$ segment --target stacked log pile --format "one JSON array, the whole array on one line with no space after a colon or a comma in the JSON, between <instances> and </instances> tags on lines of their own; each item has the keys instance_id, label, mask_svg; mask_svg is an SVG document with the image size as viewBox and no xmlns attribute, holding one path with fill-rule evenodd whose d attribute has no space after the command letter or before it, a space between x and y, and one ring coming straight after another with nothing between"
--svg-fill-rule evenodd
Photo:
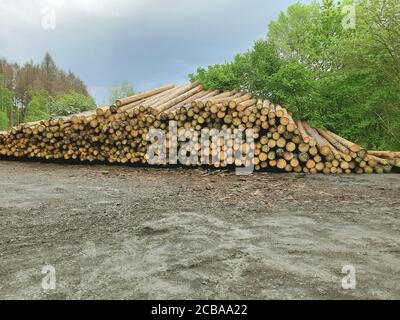
<instances>
[{"instance_id":1,"label":"stacked log pile","mask_svg":"<svg viewBox=\"0 0 400 320\"><path fill-rule=\"evenodd\" d=\"M312 128L306 121L294 120L288 110L267 100L259 100L246 93L233 91L205 90L198 82L185 85L168 85L129 97L120 99L110 106L100 107L95 110L74 115L22 124L0 134L0 158L11 157L16 158L53 159L130 164L149 164L148 149L151 143L147 138L152 129L162 130L167 135L167 145L166 154L175 149L182 155L190 153L193 157L181 164L198 166L207 163L217 168L249 165L249 158L233 156L231 150L250 153L255 170L266 170L271 169L289 172L322 173L385 173L400 165L400 153L384 151L368 151L328 130ZM211 142L204 150L196 138L202 133L210 132L215 129L241 132L252 129L255 144L250 146L245 137L238 143L221 139ZM175 121L178 135L186 128L184 139L174 139L169 136L171 121ZM188 150L188 141L193 143ZM217 162L212 156L219 156Z\"/></svg>"}]
</instances>

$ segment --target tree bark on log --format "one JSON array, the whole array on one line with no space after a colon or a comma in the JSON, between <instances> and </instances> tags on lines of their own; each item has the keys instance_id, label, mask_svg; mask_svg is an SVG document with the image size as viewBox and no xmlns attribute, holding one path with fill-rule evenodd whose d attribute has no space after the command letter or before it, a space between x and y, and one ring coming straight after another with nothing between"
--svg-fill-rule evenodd
<instances>
[{"instance_id":1,"label":"tree bark on log","mask_svg":"<svg viewBox=\"0 0 400 320\"><path fill-rule=\"evenodd\" d=\"M331 136L343 145L349 149L353 152L359 152L361 149L361 147L356 144L349 141L342 137L341 137L330 131L327 131L329 134Z\"/></svg>"},{"instance_id":2,"label":"tree bark on log","mask_svg":"<svg viewBox=\"0 0 400 320\"><path fill-rule=\"evenodd\" d=\"M400 158L400 152L386 151L369 150L368 153L370 155L376 156L378 157L392 159L396 158Z\"/></svg>"},{"instance_id":3,"label":"tree bark on log","mask_svg":"<svg viewBox=\"0 0 400 320\"><path fill-rule=\"evenodd\" d=\"M308 123L304 122L302 122L304 128L310 137L315 140L320 151L322 155L326 156L330 154L332 151L329 142L318 134L318 132L314 129L310 127Z\"/></svg>"},{"instance_id":4,"label":"tree bark on log","mask_svg":"<svg viewBox=\"0 0 400 320\"><path fill-rule=\"evenodd\" d=\"M116 100L115 104L116 104L117 107L120 107L130 103L144 99L160 93L175 87L175 85L174 84L170 84L156 89L151 90L129 97Z\"/></svg>"}]
</instances>

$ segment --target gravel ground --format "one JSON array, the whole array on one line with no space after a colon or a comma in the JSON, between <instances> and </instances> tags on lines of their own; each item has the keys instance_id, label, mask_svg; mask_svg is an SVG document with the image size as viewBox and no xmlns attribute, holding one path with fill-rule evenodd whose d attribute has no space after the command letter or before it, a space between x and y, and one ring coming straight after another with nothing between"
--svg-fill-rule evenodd
<instances>
[{"instance_id":1,"label":"gravel ground","mask_svg":"<svg viewBox=\"0 0 400 320\"><path fill-rule=\"evenodd\" d=\"M134 168L114 166L95 166L30 163L6 161L0 164L0 299L400 299L400 175L345 175L337 176L258 173L248 177L240 177L230 173L178 169ZM342 268L346 265L354 266L356 273L356 289L342 290ZM42 268L47 265L53 266L56 274L56 289L44 290Z\"/></svg>"}]
</instances>

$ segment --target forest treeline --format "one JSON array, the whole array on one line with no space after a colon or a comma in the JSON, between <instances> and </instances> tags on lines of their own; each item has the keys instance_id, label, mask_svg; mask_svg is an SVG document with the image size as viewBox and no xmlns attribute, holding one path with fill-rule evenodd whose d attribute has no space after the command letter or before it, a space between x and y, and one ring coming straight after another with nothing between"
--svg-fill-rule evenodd
<instances>
[{"instance_id":1,"label":"forest treeline","mask_svg":"<svg viewBox=\"0 0 400 320\"><path fill-rule=\"evenodd\" d=\"M82 81L71 72L66 72L57 67L51 56L47 53L40 65L31 61L21 66L16 63L10 63L4 59L0 59L0 130L20 123L44 119L54 116L66 115L92 109L96 106L95 101L91 98L85 85Z\"/></svg>"},{"instance_id":2,"label":"forest treeline","mask_svg":"<svg viewBox=\"0 0 400 320\"><path fill-rule=\"evenodd\" d=\"M329 129L368 148L393 149L400 149L400 0L363 0L339 2L328 0L324 0L307 5L298 3L290 6L286 12L282 12L277 20L270 23L266 39L256 41L252 49L243 54L238 54L233 61L198 69L190 78L199 81L207 88L235 89L249 91L261 98L266 98L288 107L296 117L310 121L313 125Z\"/></svg>"}]
</instances>

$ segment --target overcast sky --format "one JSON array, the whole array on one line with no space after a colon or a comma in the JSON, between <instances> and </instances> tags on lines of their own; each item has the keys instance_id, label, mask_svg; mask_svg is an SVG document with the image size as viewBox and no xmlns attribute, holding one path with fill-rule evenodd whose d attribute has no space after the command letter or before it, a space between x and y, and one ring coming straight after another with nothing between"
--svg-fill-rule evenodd
<instances>
[{"instance_id":1,"label":"overcast sky","mask_svg":"<svg viewBox=\"0 0 400 320\"><path fill-rule=\"evenodd\" d=\"M131 82L137 92L168 83L181 83L187 81L187 75L200 67L229 60L236 54L245 51L251 47L254 40L266 37L268 23L277 18L280 11L285 9L297 0L110 0L0 0L0 56L15 62L24 63L32 59L36 62L40 62L46 52L50 52L58 66L66 70L71 70L83 80L99 104L104 102L109 87L124 80Z\"/></svg>"}]
</instances>

